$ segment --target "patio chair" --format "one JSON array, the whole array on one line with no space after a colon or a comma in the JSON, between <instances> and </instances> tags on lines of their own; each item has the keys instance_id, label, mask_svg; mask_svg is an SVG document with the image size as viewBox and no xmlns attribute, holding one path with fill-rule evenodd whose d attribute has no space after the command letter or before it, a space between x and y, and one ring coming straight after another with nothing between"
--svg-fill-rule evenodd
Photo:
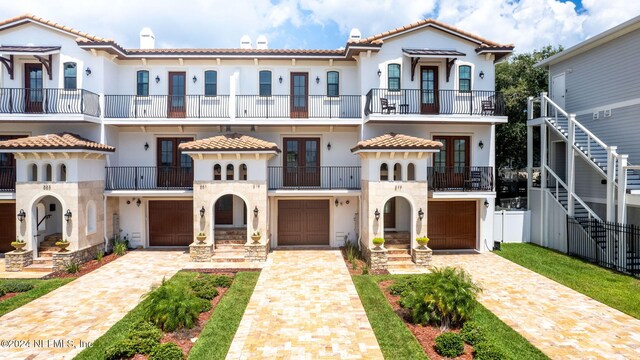
<instances>
[{"instance_id":1,"label":"patio chair","mask_svg":"<svg viewBox=\"0 0 640 360\"><path fill-rule=\"evenodd\" d=\"M482 111L482 115L493 115L495 111L495 100L494 96L491 96L486 100L481 101Z\"/></svg>"},{"instance_id":2,"label":"patio chair","mask_svg":"<svg viewBox=\"0 0 640 360\"><path fill-rule=\"evenodd\" d=\"M382 112L383 114L386 109L388 115L392 110L395 115L396 111L396 104L394 103L389 103L388 99L386 98L380 98Z\"/></svg>"}]
</instances>

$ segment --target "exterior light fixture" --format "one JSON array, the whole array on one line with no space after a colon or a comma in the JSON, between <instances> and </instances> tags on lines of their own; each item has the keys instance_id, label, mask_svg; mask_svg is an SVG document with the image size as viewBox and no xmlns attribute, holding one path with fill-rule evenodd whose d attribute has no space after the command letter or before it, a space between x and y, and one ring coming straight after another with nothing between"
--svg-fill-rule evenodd
<instances>
[{"instance_id":1,"label":"exterior light fixture","mask_svg":"<svg viewBox=\"0 0 640 360\"><path fill-rule=\"evenodd\" d=\"M334 204L335 202L335 206L338 207L339 206L339 202L338 198L336 198Z\"/></svg>"},{"instance_id":2,"label":"exterior light fixture","mask_svg":"<svg viewBox=\"0 0 640 360\"><path fill-rule=\"evenodd\" d=\"M480 71L479 76L481 79L485 79L484 78L485 75L483 71Z\"/></svg>"},{"instance_id":3,"label":"exterior light fixture","mask_svg":"<svg viewBox=\"0 0 640 360\"><path fill-rule=\"evenodd\" d=\"M72 219L72 213L68 208L65 214L64 213L64 217L67 223L68 222Z\"/></svg>"},{"instance_id":4,"label":"exterior light fixture","mask_svg":"<svg viewBox=\"0 0 640 360\"><path fill-rule=\"evenodd\" d=\"M484 145L483 141L481 139L478 145L480 148L481 149L483 149Z\"/></svg>"},{"instance_id":5,"label":"exterior light fixture","mask_svg":"<svg viewBox=\"0 0 640 360\"><path fill-rule=\"evenodd\" d=\"M91 75L92 72L90 68L88 66L85 71L85 72L87 76Z\"/></svg>"},{"instance_id":6,"label":"exterior light fixture","mask_svg":"<svg viewBox=\"0 0 640 360\"><path fill-rule=\"evenodd\" d=\"M278 78L280 84L282 84L283 80L282 76L280 76L279 79Z\"/></svg>"},{"instance_id":7,"label":"exterior light fixture","mask_svg":"<svg viewBox=\"0 0 640 360\"><path fill-rule=\"evenodd\" d=\"M26 217L26 214L24 210L22 208L17 215L17 217L20 223L22 223Z\"/></svg>"},{"instance_id":8,"label":"exterior light fixture","mask_svg":"<svg viewBox=\"0 0 640 360\"><path fill-rule=\"evenodd\" d=\"M136 202L137 207L140 207L141 205L141 201L139 197Z\"/></svg>"},{"instance_id":9,"label":"exterior light fixture","mask_svg":"<svg viewBox=\"0 0 640 360\"><path fill-rule=\"evenodd\" d=\"M206 211L203 205L202 207L199 211L201 219L202 217L203 219L205 215L205 211Z\"/></svg>"},{"instance_id":10,"label":"exterior light fixture","mask_svg":"<svg viewBox=\"0 0 640 360\"><path fill-rule=\"evenodd\" d=\"M488 208L490 204L488 200L486 199L485 198L484 205L487 209Z\"/></svg>"},{"instance_id":11,"label":"exterior light fixture","mask_svg":"<svg viewBox=\"0 0 640 360\"><path fill-rule=\"evenodd\" d=\"M146 152L149 148L149 146L148 142L145 142L144 147L144 148Z\"/></svg>"},{"instance_id":12,"label":"exterior light fixture","mask_svg":"<svg viewBox=\"0 0 640 360\"><path fill-rule=\"evenodd\" d=\"M378 209L376 207L375 213L374 211L374 215L377 222L378 221L380 217L380 213Z\"/></svg>"},{"instance_id":13,"label":"exterior light fixture","mask_svg":"<svg viewBox=\"0 0 640 360\"><path fill-rule=\"evenodd\" d=\"M155 79L156 83L159 83L160 81L160 77L157 75Z\"/></svg>"},{"instance_id":14,"label":"exterior light fixture","mask_svg":"<svg viewBox=\"0 0 640 360\"><path fill-rule=\"evenodd\" d=\"M418 212L418 216L419 220L423 220L424 216L424 213L421 207Z\"/></svg>"},{"instance_id":15,"label":"exterior light fixture","mask_svg":"<svg viewBox=\"0 0 640 360\"><path fill-rule=\"evenodd\" d=\"M381 77L382 72L381 72L380 68L377 73L378 77Z\"/></svg>"},{"instance_id":16,"label":"exterior light fixture","mask_svg":"<svg viewBox=\"0 0 640 360\"><path fill-rule=\"evenodd\" d=\"M319 84L320 83L320 79L318 75L316 78L316 83Z\"/></svg>"},{"instance_id":17,"label":"exterior light fixture","mask_svg":"<svg viewBox=\"0 0 640 360\"><path fill-rule=\"evenodd\" d=\"M197 77L194 75L192 79L193 83L196 83L197 81Z\"/></svg>"},{"instance_id":18,"label":"exterior light fixture","mask_svg":"<svg viewBox=\"0 0 640 360\"><path fill-rule=\"evenodd\" d=\"M258 217L259 211L257 207L256 205L253 211L254 215L254 217Z\"/></svg>"},{"instance_id":19,"label":"exterior light fixture","mask_svg":"<svg viewBox=\"0 0 640 360\"><path fill-rule=\"evenodd\" d=\"M327 144L327 150L329 150L330 151L332 147L331 143L329 141Z\"/></svg>"}]
</instances>

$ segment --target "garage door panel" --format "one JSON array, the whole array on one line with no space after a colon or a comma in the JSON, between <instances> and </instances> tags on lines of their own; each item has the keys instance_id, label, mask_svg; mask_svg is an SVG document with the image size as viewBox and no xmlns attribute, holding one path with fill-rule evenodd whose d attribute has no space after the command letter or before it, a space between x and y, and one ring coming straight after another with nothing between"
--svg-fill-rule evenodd
<instances>
[{"instance_id":1,"label":"garage door panel","mask_svg":"<svg viewBox=\"0 0 640 360\"><path fill-rule=\"evenodd\" d=\"M476 211L476 202L472 201L433 201L429 202L428 215L428 235L430 239L429 247L435 250L446 249L476 249L476 230L477 226Z\"/></svg>"},{"instance_id":2,"label":"garage door panel","mask_svg":"<svg viewBox=\"0 0 640 360\"><path fill-rule=\"evenodd\" d=\"M0 232L0 253L8 252L14 250L10 243L16 239L16 210L15 203L0 203L0 229L2 229Z\"/></svg>"},{"instance_id":3,"label":"garage door panel","mask_svg":"<svg viewBox=\"0 0 640 360\"><path fill-rule=\"evenodd\" d=\"M193 242L193 203L191 200L185 201L173 201L169 200L163 201L158 200L154 201L149 201L149 246L187 246Z\"/></svg>"},{"instance_id":4,"label":"garage door panel","mask_svg":"<svg viewBox=\"0 0 640 360\"><path fill-rule=\"evenodd\" d=\"M278 245L329 245L329 200L282 200L278 202Z\"/></svg>"}]
</instances>

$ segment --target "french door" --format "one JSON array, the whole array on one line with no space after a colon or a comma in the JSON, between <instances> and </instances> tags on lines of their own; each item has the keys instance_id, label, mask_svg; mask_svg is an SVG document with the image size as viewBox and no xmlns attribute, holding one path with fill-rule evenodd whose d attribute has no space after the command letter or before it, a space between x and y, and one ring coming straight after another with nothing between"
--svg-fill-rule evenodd
<instances>
[{"instance_id":1,"label":"french door","mask_svg":"<svg viewBox=\"0 0 640 360\"><path fill-rule=\"evenodd\" d=\"M470 137L466 136L435 136L433 140L441 142L443 146L440 151L434 154L433 164L434 170L434 185L436 188L456 190L465 189L471 185L469 182L471 180L470 173Z\"/></svg>"},{"instance_id":2,"label":"french door","mask_svg":"<svg viewBox=\"0 0 640 360\"><path fill-rule=\"evenodd\" d=\"M308 73L291 73L291 81L290 88L291 99L290 110L291 118L308 118Z\"/></svg>"},{"instance_id":3,"label":"french door","mask_svg":"<svg viewBox=\"0 0 640 360\"><path fill-rule=\"evenodd\" d=\"M421 66L420 70L421 88L420 96L421 114L439 114L439 99L438 76L438 66Z\"/></svg>"},{"instance_id":4,"label":"french door","mask_svg":"<svg viewBox=\"0 0 640 360\"><path fill-rule=\"evenodd\" d=\"M30 113L39 113L43 112L43 99L44 95L43 84L43 72L41 64L27 63L29 64L25 64L25 76L24 80L25 96L25 112Z\"/></svg>"},{"instance_id":5,"label":"french door","mask_svg":"<svg viewBox=\"0 0 640 360\"><path fill-rule=\"evenodd\" d=\"M169 72L168 107L168 118L182 118L186 117L186 72Z\"/></svg>"},{"instance_id":6,"label":"french door","mask_svg":"<svg viewBox=\"0 0 640 360\"><path fill-rule=\"evenodd\" d=\"M193 138L157 138L157 186L160 188L187 188L192 186L193 182L193 165L191 157L180 152L177 145L186 142L193 141Z\"/></svg>"},{"instance_id":7,"label":"french door","mask_svg":"<svg viewBox=\"0 0 640 360\"><path fill-rule=\"evenodd\" d=\"M320 186L320 175L321 171L320 164L320 138L284 138L284 149L285 153L284 160L284 185L296 187L309 187Z\"/></svg>"}]
</instances>

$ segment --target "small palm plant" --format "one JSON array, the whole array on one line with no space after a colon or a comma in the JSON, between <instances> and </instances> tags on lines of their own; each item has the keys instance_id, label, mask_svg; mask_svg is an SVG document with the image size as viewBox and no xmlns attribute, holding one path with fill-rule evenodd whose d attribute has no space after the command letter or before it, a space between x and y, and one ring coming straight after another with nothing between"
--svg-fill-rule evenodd
<instances>
[{"instance_id":1,"label":"small palm plant","mask_svg":"<svg viewBox=\"0 0 640 360\"><path fill-rule=\"evenodd\" d=\"M146 294L142 306L144 318L162 329L166 332L170 332L182 328L192 328L198 318L200 312L208 310L211 305L209 301L196 297L188 287L165 283L164 279L162 285Z\"/></svg>"}]
</instances>

